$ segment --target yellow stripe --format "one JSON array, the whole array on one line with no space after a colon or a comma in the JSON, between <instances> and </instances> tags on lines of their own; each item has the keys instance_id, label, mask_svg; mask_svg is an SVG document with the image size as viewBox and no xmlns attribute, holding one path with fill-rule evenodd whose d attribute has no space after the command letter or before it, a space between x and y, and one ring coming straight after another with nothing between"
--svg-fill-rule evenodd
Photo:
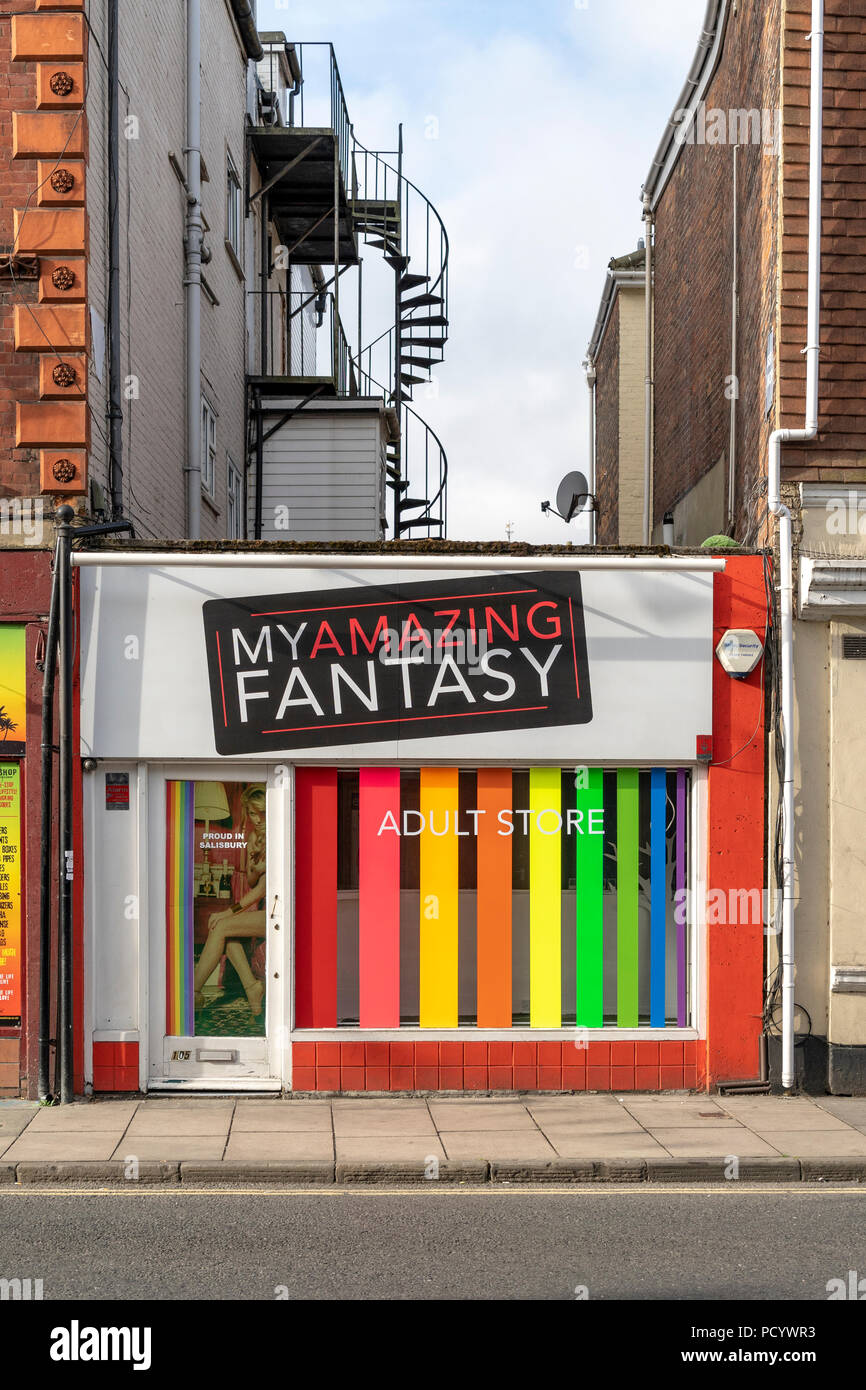
<instances>
[{"instance_id":1,"label":"yellow stripe","mask_svg":"<svg viewBox=\"0 0 866 1390\"><path fill-rule=\"evenodd\" d=\"M458 807L458 769L421 769L420 792L420 811L425 820L420 841L420 1027L458 1027L458 839L456 834Z\"/></svg>"},{"instance_id":2,"label":"yellow stripe","mask_svg":"<svg viewBox=\"0 0 866 1390\"><path fill-rule=\"evenodd\" d=\"M559 1028L561 1023L561 835L557 828L557 815L561 815L561 774L559 769L530 769L530 815L529 836L530 862L530 1026L541 1028Z\"/></svg>"}]
</instances>

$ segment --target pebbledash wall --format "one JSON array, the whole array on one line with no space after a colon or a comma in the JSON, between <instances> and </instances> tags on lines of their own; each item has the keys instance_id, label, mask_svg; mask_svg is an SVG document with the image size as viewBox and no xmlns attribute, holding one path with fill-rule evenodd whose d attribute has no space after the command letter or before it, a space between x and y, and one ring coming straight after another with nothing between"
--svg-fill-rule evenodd
<instances>
[{"instance_id":1,"label":"pebbledash wall","mask_svg":"<svg viewBox=\"0 0 866 1390\"><path fill-rule=\"evenodd\" d=\"M717 906L761 902L764 873L764 688L762 664L743 681L730 678L713 654L729 627L767 635L766 557L561 552L450 546L325 554L312 548L105 552L79 558L83 785L78 906L79 1083L97 1090L286 1088L298 1092L696 1089L758 1075L764 972L763 913ZM217 890L223 919L250 926L241 951L230 930L221 948L247 981L230 1016L244 1021L237 1039L218 1019L234 980L227 963L202 971L208 933L200 902ZM267 888L252 891L251 844L266 868Z\"/></svg>"}]
</instances>

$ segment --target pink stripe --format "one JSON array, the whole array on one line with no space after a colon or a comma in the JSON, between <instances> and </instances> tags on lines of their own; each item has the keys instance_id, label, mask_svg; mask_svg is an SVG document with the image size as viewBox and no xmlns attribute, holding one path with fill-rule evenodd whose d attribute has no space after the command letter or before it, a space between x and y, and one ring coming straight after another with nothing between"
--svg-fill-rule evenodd
<instances>
[{"instance_id":1,"label":"pink stripe","mask_svg":"<svg viewBox=\"0 0 866 1390\"><path fill-rule=\"evenodd\" d=\"M360 1026L374 1028L400 1027L400 837L394 826L400 825L400 771L392 768L361 768L360 773L359 816L359 952Z\"/></svg>"}]
</instances>

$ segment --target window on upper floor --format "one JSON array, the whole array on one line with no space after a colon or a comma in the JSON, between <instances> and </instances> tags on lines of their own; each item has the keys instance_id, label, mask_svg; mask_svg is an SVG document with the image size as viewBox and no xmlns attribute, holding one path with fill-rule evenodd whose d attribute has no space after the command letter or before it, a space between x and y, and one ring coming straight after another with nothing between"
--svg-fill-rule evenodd
<instances>
[{"instance_id":1,"label":"window on upper floor","mask_svg":"<svg viewBox=\"0 0 866 1390\"><path fill-rule=\"evenodd\" d=\"M244 538L243 514L243 476L231 458L227 455L227 539L234 540L240 540Z\"/></svg>"},{"instance_id":2,"label":"window on upper floor","mask_svg":"<svg viewBox=\"0 0 866 1390\"><path fill-rule=\"evenodd\" d=\"M242 258L242 188L239 174L230 153L227 152L226 195L226 242L240 265Z\"/></svg>"},{"instance_id":3,"label":"window on upper floor","mask_svg":"<svg viewBox=\"0 0 866 1390\"><path fill-rule=\"evenodd\" d=\"M203 490L213 499L215 493L216 429L216 414L209 401L203 395L201 405L201 482Z\"/></svg>"}]
</instances>

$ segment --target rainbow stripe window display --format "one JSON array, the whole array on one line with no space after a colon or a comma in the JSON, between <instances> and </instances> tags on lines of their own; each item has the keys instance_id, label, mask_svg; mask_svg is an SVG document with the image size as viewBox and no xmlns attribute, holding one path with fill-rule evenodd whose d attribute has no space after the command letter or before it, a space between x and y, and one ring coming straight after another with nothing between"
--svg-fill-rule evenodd
<instances>
[{"instance_id":1,"label":"rainbow stripe window display","mask_svg":"<svg viewBox=\"0 0 866 1390\"><path fill-rule=\"evenodd\" d=\"M346 771L335 768L297 769L295 804L295 1028L452 1028L683 1027L689 1022L687 906L690 774L686 769L584 768L375 768Z\"/></svg>"}]
</instances>

